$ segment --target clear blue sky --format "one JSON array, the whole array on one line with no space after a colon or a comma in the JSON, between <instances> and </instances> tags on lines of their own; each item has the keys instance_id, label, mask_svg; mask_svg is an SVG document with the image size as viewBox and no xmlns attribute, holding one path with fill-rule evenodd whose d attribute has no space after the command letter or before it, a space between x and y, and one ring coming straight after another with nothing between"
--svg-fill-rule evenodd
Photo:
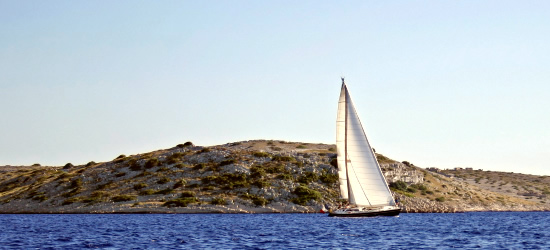
<instances>
[{"instance_id":1,"label":"clear blue sky","mask_svg":"<svg viewBox=\"0 0 550 250\"><path fill-rule=\"evenodd\" d=\"M550 175L550 1L170 1L0 1L0 165L59 165L106 161L123 154L136 154L169 147L188 141L205 146L252 139L271 139L317 143L334 143L337 101L340 88L340 76L344 75L370 141L377 151L399 161L407 160L418 166L447 168L460 167Z\"/></svg>"}]
</instances>

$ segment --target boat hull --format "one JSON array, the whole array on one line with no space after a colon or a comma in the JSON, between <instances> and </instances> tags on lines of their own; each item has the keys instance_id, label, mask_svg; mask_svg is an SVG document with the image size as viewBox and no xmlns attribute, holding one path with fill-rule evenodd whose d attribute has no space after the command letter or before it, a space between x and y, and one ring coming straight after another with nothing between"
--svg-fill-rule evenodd
<instances>
[{"instance_id":1,"label":"boat hull","mask_svg":"<svg viewBox=\"0 0 550 250\"><path fill-rule=\"evenodd\" d=\"M329 213L329 217L366 217L387 216L398 216L402 210L399 208L395 209L382 210L374 211L360 211L340 212L333 212Z\"/></svg>"}]
</instances>

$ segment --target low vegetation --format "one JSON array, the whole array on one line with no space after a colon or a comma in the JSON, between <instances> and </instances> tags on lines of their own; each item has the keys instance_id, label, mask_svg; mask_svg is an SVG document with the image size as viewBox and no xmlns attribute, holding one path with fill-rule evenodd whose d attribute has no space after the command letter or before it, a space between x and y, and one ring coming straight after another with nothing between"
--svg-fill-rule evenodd
<instances>
[{"instance_id":1,"label":"low vegetation","mask_svg":"<svg viewBox=\"0 0 550 250\"><path fill-rule=\"evenodd\" d=\"M7 169L0 173L0 207L5 207L22 200L37 207L61 207L67 211L77 211L72 209L88 209L94 211L103 206L111 206L123 208L138 208L161 207L166 210L173 207L234 206L241 208L252 207L257 209L291 203L290 206L315 208L325 204L333 204L339 202L336 147L332 146L278 141L250 141L207 147L196 147L190 142L179 144L174 148L129 156L122 154L111 161L98 163L91 161L84 165L74 165L70 163L57 167L47 167L36 164L27 167ZM424 179L417 183L398 181L390 182L390 190L408 206L417 201L428 202L434 206L444 207L471 204L478 207L499 204L506 206L512 204L549 206L550 202L550 177L465 169L428 172L407 161L398 162L377 153L377 157L385 171L391 171L393 164L400 164L419 173Z\"/></svg>"}]
</instances>

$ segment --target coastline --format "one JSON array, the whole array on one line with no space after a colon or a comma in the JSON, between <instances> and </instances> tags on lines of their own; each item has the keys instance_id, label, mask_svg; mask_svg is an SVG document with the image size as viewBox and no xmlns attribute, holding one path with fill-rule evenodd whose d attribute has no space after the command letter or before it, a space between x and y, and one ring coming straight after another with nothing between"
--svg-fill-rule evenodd
<instances>
[{"instance_id":1,"label":"coastline","mask_svg":"<svg viewBox=\"0 0 550 250\"><path fill-rule=\"evenodd\" d=\"M317 213L324 208L336 207L343 201L339 198L337 170L334 164L336 157L333 145L260 140L253 140L208 147L195 146L191 143L181 144L171 148L129 156L121 155L112 161L96 163L92 161L85 165L47 166L0 166L0 214L94 214L117 213L167 214L184 213L243 213ZM550 198L545 195L550 192L546 188L550 180L545 176L535 176L498 172L471 170L432 172L415 166L408 162L397 162L377 153L378 160L388 183L395 184L392 190L402 206L402 213L447 213L513 211L550 211Z\"/></svg>"}]
</instances>

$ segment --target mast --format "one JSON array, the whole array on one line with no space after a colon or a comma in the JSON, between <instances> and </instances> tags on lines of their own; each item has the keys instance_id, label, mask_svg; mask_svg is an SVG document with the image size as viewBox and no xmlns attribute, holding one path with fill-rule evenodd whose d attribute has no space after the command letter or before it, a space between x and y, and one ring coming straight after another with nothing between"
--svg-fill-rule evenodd
<instances>
[{"instance_id":1,"label":"mast","mask_svg":"<svg viewBox=\"0 0 550 250\"><path fill-rule=\"evenodd\" d=\"M347 186L348 198L348 202L350 202L352 196L351 195L351 186L349 180L348 158L347 147L347 137L348 121L347 123L348 117L348 109L347 107L348 103L348 99L347 88L345 84L344 77L341 77L342 83L342 88L344 89L345 93L345 100L344 105L345 109L344 130L345 131L344 142L345 147L344 152L344 158L346 173Z\"/></svg>"}]
</instances>

